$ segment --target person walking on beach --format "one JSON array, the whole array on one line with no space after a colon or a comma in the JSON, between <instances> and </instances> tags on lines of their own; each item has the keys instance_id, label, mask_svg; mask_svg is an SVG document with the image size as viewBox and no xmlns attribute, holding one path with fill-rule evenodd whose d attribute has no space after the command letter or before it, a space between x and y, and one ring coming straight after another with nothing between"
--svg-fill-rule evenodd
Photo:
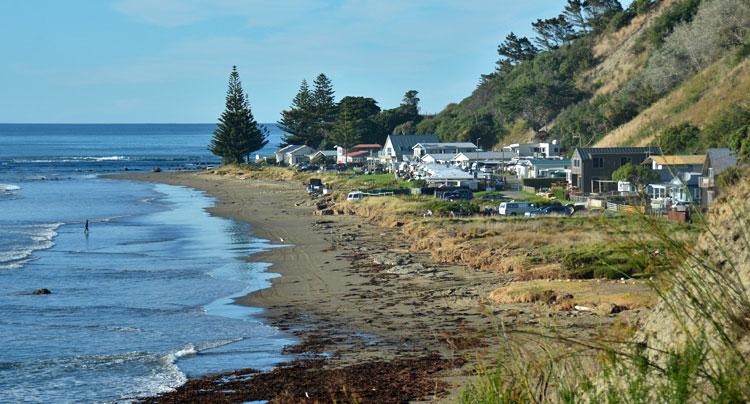
<instances>
[{"instance_id":1,"label":"person walking on beach","mask_svg":"<svg viewBox=\"0 0 750 404\"><path fill-rule=\"evenodd\" d=\"M85 222L85 224L84 233L87 234L89 233L89 221L88 218Z\"/></svg>"}]
</instances>

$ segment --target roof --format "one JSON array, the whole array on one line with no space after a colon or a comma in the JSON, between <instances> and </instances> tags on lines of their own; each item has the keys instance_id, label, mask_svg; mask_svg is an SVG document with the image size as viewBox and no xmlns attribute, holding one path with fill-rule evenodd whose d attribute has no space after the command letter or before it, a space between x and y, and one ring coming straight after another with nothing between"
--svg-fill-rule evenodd
<instances>
[{"instance_id":1,"label":"roof","mask_svg":"<svg viewBox=\"0 0 750 404\"><path fill-rule=\"evenodd\" d=\"M732 150L725 148L711 148L707 150L706 160L710 163L710 167L713 168L715 175L720 173L726 169L737 164L738 159L736 155Z\"/></svg>"},{"instance_id":2,"label":"roof","mask_svg":"<svg viewBox=\"0 0 750 404\"><path fill-rule=\"evenodd\" d=\"M337 155L337 151L333 150L319 150L311 154L312 155L322 154L323 156L330 157L334 157Z\"/></svg>"},{"instance_id":3,"label":"roof","mask_svg":"<svg viewBox=\"0 0 750 404\"><path fill-rule=\"evenodd\" d=\"M351 152L346 154L347 157L356 157L366 155L370 154L368 153L370 152L362 150L364 151L357 151Z\"/></svg>"},{"instance_id":4,"label":"roof","mask_svg":"<svg viewBox=\"0 0 750 404\"><path fill-rule=\"evenodd\" d=\"M577 148L575 149L581 157L582 159L586 160L591 159L591 155L617 155L640 154L648 154L661 155L661 151L659 147L651 146L649 147L607 147Z\"/></svg>"},{"instance_id":5,"label":"roof","mask_svg":"<svg viewBox=\"0 0 750 404\"><path fill-rule=\"evenodd\" d=\"M424 164L423 169L427 175L425 179L429 181L459 180L475 180L474 175L466 172L457 168L436 164Z\"/></svg>"},{"instance_id":6,"label":"roof","mask_svg":"<svg viewBox=\"0 0 750 404\"><path fill-rule=\"evenodd\" d=\"M570 165L571 161L566 159L565 160L557 159L529 159L529 163L534 166L545 166L564 167Z\"/></svg>"},{"instance_id":7,"label":"roof","mask_svg":"<svg viewBox=\"0 0 750 404\"><path fill-rule=\"evenodd\" d=\"M438 142L439 140L436 134L424 134L422 135L389 135L388 139L390 140L395 152L399 153L404 150L411 150L413 147L415 145L422 142Z\"/></svg>"},{"instance_id":8,"label":"roof","mask_svg":"<svg viewBox=\"0 0 750 404\"><path fill-rule=\"evenodd\" d=\"M438 142L422 142L415 144L412 148L419 146L423 148L441 148L445 147L466 148L471 148L475 149L478 148L476 145L470 142L444 142L446 143Z\"/></svg>"},{"instance_id":9,"label":"roof","mask_svg":"<svg viewBox=\"0 0 750 404\"><path fill-rule=\"evenodd\" d=\"M421 157L422 161L423 160L428 157L430 157L437 161L438 160L443 161L447 161L452 160L456 157L456 153L434 153L430 154L427 154Z\"/></svg>"},{"instance_id":10,"label":"roof","mask_svg":"<svg viewBox=\"0 0 750 404\"><path fill-rule=\"evenodd\" d=\"M493 151L488 152L461 152L456 155L456 159L462 156L470 160L504 160L509 159L516 156L511 152L502 152L504 151L492 152Z\"/></svg>"},{"instance_id":11,"label":"roof","mask_svg":"<svg viewBox=\"0 0 750 404\"><path fill-rule=\"evenodd\" d=\"M378 148L378 149L382 148L382 146L378 144L358 144L351 147L351 149L367 148L368 149Z\"/></svg>"},{"instance_id":12,"label":"roof","mask_svg":"<svg viewBox=\"0 0 750 404\"><path fill-rule=\"evenodd\" d=\"M660 165L701 165L705 162L706 156L704 155L665 155L663 156L651 156L649 160L653 161Z\"/></svg>"},{"instance_id":13,"label":"roof","mask_svg":"<svg viewBox=\"0 0 750 404\"><path fill-rule=\"evenodd\" d=\"M293 149L296 148L300 147L300 145L298 145L290 144L279 149L276 153L284 153Z\"/></svg>"},{"instance_id":14,"label":"roof","mask_svg":"<svg viewBox=\"0 0 750 404\"><path fill-rule=\"evenodd\" d=\"M286 151L286 153L291 154L296 154L302 152L307 152L306 148L314 151L314 149L308 146L304 145L301 146L298 146L295 148Z\"/></svg>"}]
</instances>

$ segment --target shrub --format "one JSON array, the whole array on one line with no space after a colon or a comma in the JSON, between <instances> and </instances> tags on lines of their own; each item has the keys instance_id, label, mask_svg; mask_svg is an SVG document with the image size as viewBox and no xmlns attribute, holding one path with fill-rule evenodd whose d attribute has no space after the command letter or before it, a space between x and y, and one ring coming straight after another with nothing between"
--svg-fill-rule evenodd
<instances>
[{"instance_id":1,"label":"shrub","mask_svg":"<svg viewBox=\"0 0 750 404\"><path fill-rule=\"evenodd\" d=\"M688 123L684 123L676 126L669 127L662 132L657 138L657 143L664 154L695 153L700 147L700 129Z\"/></svg>"}]
</instances>

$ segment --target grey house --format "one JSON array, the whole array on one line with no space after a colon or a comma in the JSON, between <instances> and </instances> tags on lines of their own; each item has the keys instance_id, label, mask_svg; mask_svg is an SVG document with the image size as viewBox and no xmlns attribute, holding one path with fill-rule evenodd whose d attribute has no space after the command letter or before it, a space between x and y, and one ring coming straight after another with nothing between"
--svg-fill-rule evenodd
<instances>
[{"instance_id":1,"label":"grey house","mask_svg":"<svg viewBox=\"0 0 750 404\"><path fill-rule=\"evenodd\" d=\"M611 186L612 173L623 165L630 163L636 165L643 163L649 156L662 154L658 147L606 147L604 148L576 148L573 154L569 182L585 194L608 191Z\"/></svg>"},{"instance_id":2,"label":"grey house","mask_svg":"<svg viewBox=\"0 0 750 404\"><path fill-rule=\"evenodd\" d=\"M737 156L732 150L725 148L712 148L707 150L706 156L703 167L700 184L701 192L701 204L704 209L710 206L717 196L716 177L727 169L736 165L738 160Z\"/></svg>"},{"instance_id":3,"label":"grey house","mask_svg":"<svg viewBox=\"0 0 750 404\"><path fill-rule=\"evenodd\" d=\"M439 142L438 136L433 134L427 135L392 135L394 134L388 136L388 137L383 148L379 154L381 162L386 163L397 163L402 161L404 156L412 156L414 146L420 143L435 143Z\"/></svg>"}]
</instances>

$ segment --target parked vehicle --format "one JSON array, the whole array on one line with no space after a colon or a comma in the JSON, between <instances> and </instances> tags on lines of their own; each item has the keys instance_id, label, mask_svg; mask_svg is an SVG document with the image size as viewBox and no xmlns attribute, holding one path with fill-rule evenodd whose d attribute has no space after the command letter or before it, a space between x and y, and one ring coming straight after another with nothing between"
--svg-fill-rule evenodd
<instances>
[{"instance_id":1,"label":"parked vehicle","mask_svg":"<svg viewBox=\"0 0 750 404\"><path fill-rule=\"evenodd\" d=\"M527 212L534 210L536 207L533 203L525 202L504 202L499 205L498 212L500 215L511 216L523 215Z\"/></svg>"},{"instance_id":2,"label":"parked vehicle","mask_svg":"<svg viewBox=\"0 0 750 404\"><path fill-rule=\"evenodd\" d=\"M347 197L347 201L353 201L358 202L363 200L366 196L362 191L353 191L348 193Z\"/></svg>"},{"instance_id":3,"label":"parked vehicle","mask_svg":"<svg viewBox=\"0 0 750 404\"><path fill-rule=\"evenodd\" d=\"M525 216L535 217L536 216L559 215L563 215L568 216L573 214L575 210L574 206L568 205L549 205L541 208L526 212Z\"/></svg>"},{"instance_id":4,"label":"parked vehicle","mask_svg":"<svg viewBox=\"0 0 750 404\"><path fill-rule=\"evenodd\" d=\"M367 197L390 196L394 196L394 192L390 191L380 191L374 190L369 192L365 192L357 190L347 193L347 201L357 201L355 202L361 201Z\"/></svg>"},{"instance_id":5,"label":"parked vehicle","mask_svg":"<svg viewBox=\"0 0 750 404\"><path fill-rule=\"evenodd\" d=\"M311 178L308 185L307 184L307 189L308 193L314 194L318 193L322 193L325 187L321 179L313 178Z\"/></svg>"},{"instance_id":6,"label":"parked vehicle","mask_svg":"<svg viewBox=\"0 0 750 404\"><path fill-rule=\"evenodd\" d=\"M460 188L455 189L436 192L436 196L440 199L449 201L468 200L473 199L473 194L470 189Z\"/></svg>"}]
</instances>

